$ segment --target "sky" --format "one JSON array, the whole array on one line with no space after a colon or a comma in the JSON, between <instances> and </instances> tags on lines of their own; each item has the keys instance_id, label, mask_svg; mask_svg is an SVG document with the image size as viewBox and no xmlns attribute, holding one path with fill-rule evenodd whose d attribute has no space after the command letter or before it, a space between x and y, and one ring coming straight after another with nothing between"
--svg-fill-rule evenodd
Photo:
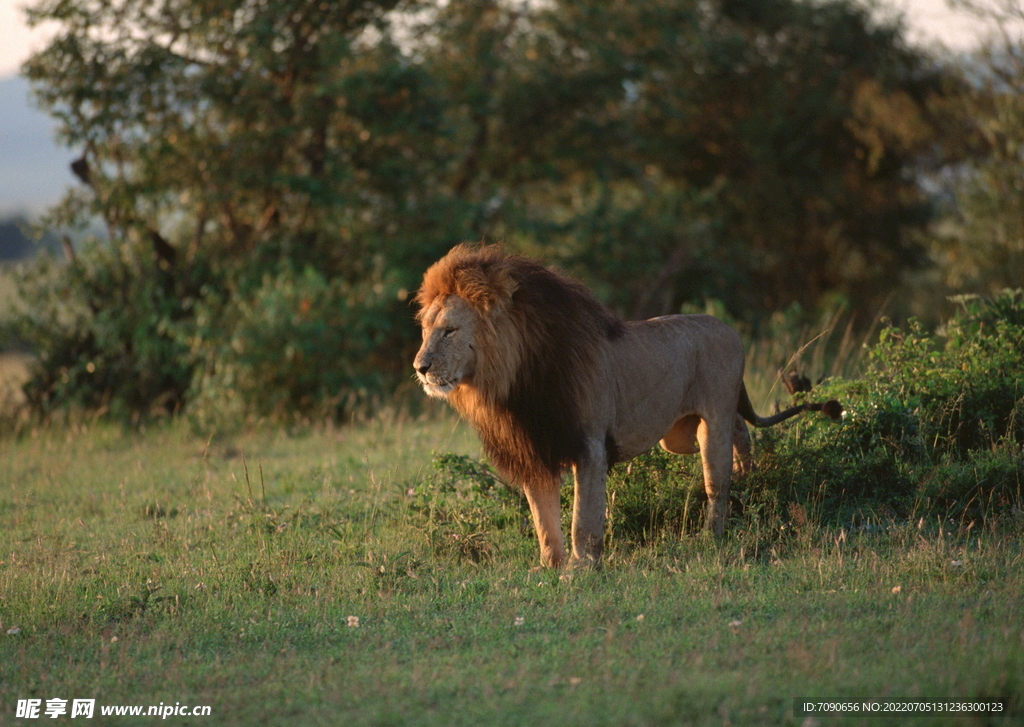
<instances>
[{"instance_id":1,"label":"sky","mask_svg":"<svg viewBox=\"0 0 1024 727\"><path fill-rule=\"evenodd\" d=\"M910 31L910 38L915 42L927 44L939 41L954 50L965 50L975 45L983 27L971 17L950 9L946 0L875 0L883 8L892 8L905 13ZM39 49L46 39L47 29L29 30L25 23L22 8L27 4L31 4L31 0L0 0L0 78L16 74L19 66L33 50Z\"/></svg>"}]
</instances>

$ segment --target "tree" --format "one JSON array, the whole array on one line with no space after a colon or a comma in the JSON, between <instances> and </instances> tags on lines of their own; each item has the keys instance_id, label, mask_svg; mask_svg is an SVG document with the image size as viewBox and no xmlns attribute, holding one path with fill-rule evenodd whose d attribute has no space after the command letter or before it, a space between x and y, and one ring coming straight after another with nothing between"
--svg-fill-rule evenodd
<instances>
[{"instance_id":1,"label":"tree","mask_svg":"<svg viewBox=\"0 0 1024 727\"><path fill-rule=\"evenodd\" d=\"M29 12L34 22L57 21L62 31L25 66L41 103L60 119L63 139L84 152L73 167L83 183L51 217L54 224L82 224L95 215L106 222L109 237L58 271L56 288L46 276L29 279L37 304L17 324L36 339L45 365L33 388L40 407L73 400L87 407L118 406L135 413L186 406L197 412L336 414L403 381L415 334L407 299L426 266L456 242L487 237L561 264L587 280L624 316L652 316L712 296L749 321L795 301L811 306L832 295L865 309L919 257L910 232L925 224L926 200L914 182L914 164L934 139L926 104L941 91L938 70L903 43L899 27L878 26L851 1L757 0L526 3L486 0L417 5L413 0L328 3L284 0L40 0Z\"/></svg>"},{"instance_id":2,"label":"tree","mask_svg":"<svg viewBox=\"0 0 1024 727\"><path fill-rule=\"evenodd\" d=\"M45 322L32 315L21 326L48 325L43 354L49 373L37 382L40 401L58 395L62 382L88 363L92 392L82 404L98 406L110 398L142 412L156 403L173 410L205 388L228 390L260 408L306 406L380 386L380 377L399 368L389 357L410 335L392 330L405 309L404 292L451 235L442 200L433 199L432 180L445 165L442 114L424 70L408 62L392 40L389 16L400 0L331 3L273 0L41 1L28 12L32 22L58 21L61 29L51 43L24 66L42 105L59 119L62 140L84 151L72 167L83 183L50 218L53 225L80 225L95 214L105 221L110 240L95 246L59 277L64 299L43 304L74 306L76 312ZM325 338L301 340L302 322L316 319L350 335L324 351ZM245 341L271 298L290 311L267 323L279 330ZM311 376L310 354L339 357L349 363ZM272 341L282 345L289 364L266 371L271 352L256 350ZM396 236L396 217L412 220L415 233ZM167 372L140 390L137 382L153 378L153 370ZM77 328L62 331L59 321L75 320ZM141 352L160 350L158 363ZM270 382L281 395L264 396Z\"/></svg>"},{"instance_id":3,"label":"tree","mask_svg":"<svg viewBox=\"0 0 1024 727\"><path fill-rule=\"evenodd\" d=\"M842 296L856 308L874 308L906 269L925 263L914 233L929 221L930 201L917 185L916 166L935 143L936 131L928 106L945 92L940 68L903 42L901 27L874 24L866 10L849 2L655 0L632 4L593 1L553 3L535 12L495 2L451 3L437 27L442 39L425 60L453 95L447 106L463 109L463 137L469 149L458 187L493 201L482 232L517 239L524 247L554 257L594 281L624 314L639 316L676 311L682 302L715 296L749 318L796 301L811 306L827 296Z\"/></svg>"}]
</instances>

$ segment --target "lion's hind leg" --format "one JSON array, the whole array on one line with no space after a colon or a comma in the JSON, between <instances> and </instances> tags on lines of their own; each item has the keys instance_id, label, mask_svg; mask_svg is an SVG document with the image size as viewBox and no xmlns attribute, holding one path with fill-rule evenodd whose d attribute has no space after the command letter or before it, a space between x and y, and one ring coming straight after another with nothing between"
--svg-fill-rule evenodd
<instances>
[{"instance_id":1,"label":"lion's hind leg","mask_svg":"<svg viewBox=\"0 0 1024 727\"><path fill-rule=\"evenodd\" d=\"M609 461L606 445L597 438L590 438L585 453L573 466L575 488L572 524L572 554L569 564L571 568L596 567L600 564L604 545L604 530L607 498L606 483Z\"/></svg>"},{"instance_id":2,"label":"lion's hind leg","mask_svg":"<svg viewBox=\"0 0 1024 727\"><path fill-rule=\"evenodd\" d=\"M733 439L733 474L738 475L746 475L753 471L754 467L751 451L751 438L746 423L742 417L737 414L735 420Z\"/></svg>"}]
</instances>

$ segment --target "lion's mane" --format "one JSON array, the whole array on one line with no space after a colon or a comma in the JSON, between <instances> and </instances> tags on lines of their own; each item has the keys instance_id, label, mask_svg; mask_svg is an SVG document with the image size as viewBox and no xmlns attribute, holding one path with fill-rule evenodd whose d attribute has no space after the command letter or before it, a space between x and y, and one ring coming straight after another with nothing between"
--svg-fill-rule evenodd
<instances>
[{"instance_id":1,"label":"lion's mane","mask_svg":"<svg viewBox=\"0 0 1024 727\"><path fill-rule=\"evenodd\" d=\"M526 258L508 253L496 245L483 246L459 245L427 270L416 300L422 314L435 299L455 295L463 299L478 317L475 345L477 364L471 381L453 391L448 400L478 430L486 452L500 472L515 483L546 481L556 487L563 469L580 455L585 445L582 422L588 397L598 382L596 367L602 346L624 334L624 324L579 283Z\"/></svg>"}]
</instances>

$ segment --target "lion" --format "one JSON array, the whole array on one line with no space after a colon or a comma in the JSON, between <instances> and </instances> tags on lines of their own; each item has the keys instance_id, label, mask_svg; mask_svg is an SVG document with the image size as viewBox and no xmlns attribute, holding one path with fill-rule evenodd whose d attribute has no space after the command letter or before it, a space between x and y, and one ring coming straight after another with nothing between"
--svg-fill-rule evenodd
<instances>
[{"instance_id":1,"label":"lion","mask_svg":"<svg viewBox=\"0 0 1024 727\"><path fill-rule=\"evenodd\" d=\"M718 537L724 532L732 473L751 469L750 440L745 421L757 427L770 426L807 410L819 410L836 419L843 410L837 402L801 404L768 418L756 415L743 382L744 352L739 334L718 319L705 315L669 315L643 321L622 322L582 284L531 259L508 253L498 245L477 246L458 245L427 270L415 300L423 341L412 366L426 394L446 401L478 431L484 450L502 476L525 491L539 543L542 566L598 566L602 557L607 473L614 464L631 459L658 443L670 453L701 454L707 502L705 526ZM560 476L570 466L575 476L570 558L567 554L560 522Z\"/></svg>"}]
</instances>

